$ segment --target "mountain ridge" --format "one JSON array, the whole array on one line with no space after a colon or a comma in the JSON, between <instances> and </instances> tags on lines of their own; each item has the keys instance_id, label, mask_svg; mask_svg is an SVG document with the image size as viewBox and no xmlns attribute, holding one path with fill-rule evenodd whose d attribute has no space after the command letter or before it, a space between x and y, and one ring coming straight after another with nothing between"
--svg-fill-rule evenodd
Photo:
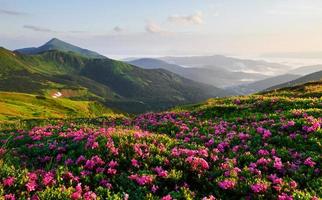
<instances>
[{"instance_id":1,"label":"mountain ridge","mask_svg":"<svg viewBox=\"0 0 322 200\"><path fill-rule=\"evenodd\" d=\"M38 47L33 47L18 49L14 50L23 54L32 55L51 50L56 50L68 52L72 52L77 53L85 57L94 58L106 58L105 56L101 55L96 52L73 45L56 38L52 38L52 39L45 43L45 44Z\"/></svg>"},{"instance_id":2,"label":"mountain ridge","mask_svg":"<svg viewBox=\"0 0 322 200\"><path fill-rule=\"evenodd\" d=\"M86 90L79 95L71 98L85 100L92 99L100 101L109 107L131 113L135 113L158 110L162 110L176 105L196 102L204 100L211 97L220 97L233 94L221 89L204 84L195 82L179 76L165 70L146 70L132 65L106 58L101 59L97 59L80 56L79 54L71 52L52 50L41 52L37 54L27 55L16 51L2 50L0 60L1 68L8 66L8 74L0 73L3 78L0 80L1 85L0 89L3 91L21 92L44 95L50 93L50 91L60 89L78 90L83 87ZM11 66L17 66L18 73L11 71ZM9 63L5 65L2 63Z\"/></svg>"}]
</instances>

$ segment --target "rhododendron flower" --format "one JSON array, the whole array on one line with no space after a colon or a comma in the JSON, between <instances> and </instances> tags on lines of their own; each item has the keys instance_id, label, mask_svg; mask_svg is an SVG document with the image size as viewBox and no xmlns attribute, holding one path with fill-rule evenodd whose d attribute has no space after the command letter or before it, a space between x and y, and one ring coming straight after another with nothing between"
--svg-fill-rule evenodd
<instances>
[{"instance_id":1,"label":"rhododendron flower","mask_svg":"<svg viewBox=\"0 0 322 200\"><path fill-rule=\"evenodd\" d=\"M212 195L210 195L210 196L202 198L202 200L216 200L216 198Z\"/></svg>"},{"instance_id":2,"label":"rhododendron flower","mask_svg":"<svg viewBox=\"0 0 322 200\"><path fill-rule=\"evenodd\" d=\"M78 184L75 188L75 192L72 193L71 198L71 199L76 200L83 198L82 197L82 189L81 184Z\"/></svg>"},{"instance_id":3,"label":"rhododendron flower","mask_svg":"<svg viewBox=\"0 0 322 200\"><path fill-rule=\"evenodd\" d=\"M84 196L84 200L96 200L97 199L97 195L93 192L91 191L89 191L85 193Z\"/></svg>"},{"instance_id":4,"label":"rhododendron flower","mask_svg":"<svg viewBox=\"0 0 322 200\"><path fill-rule=\"evenodd\" d=\"M154 194L159 188L158 186L154 185L153 185L151 189L151 190Z\"/></svg>"},{"instance_id":5,"label":"rhododendron flower","mask_svg":"<svg viewBox=\"0 0 322 200\"><path fill-rule=\"evenodd\" d=\"M108 165L110 168L114 168L118 166L118 162L116 161L112 161L114 160L110 161Z\"/></svg>"},{"instance_id":6,"label":"rhododendron flower","mask_svg":"<svg viewBox=\"0 0 322 200\"><path fill-rule=\"evenodd\" d=\"M144 185L148 185L152 183L153 181L153 176L149 175L140 175L142 176L135 174L134 175L130 175L129 178L130 179L136 181L139 185L143 186Z\"/></svg>"},{"instance_id":7,"label":"rhododendron flower","mask_svg":"<svg viewBox=\"0 0 322 200\"><path fill-rule=\"evenodd\" d=\"M29 192L34 191L36 190L37 184L35 181L29 181L26 185L26 187Z\"/></svg>"},{"instance_id":8,"label":"rhododendron flower","mask_svg":"<svg viewBox=\"0 0 322 200\"><path fill-rule=\"evenodd\" d=\"M314 167L316 164L314 161L313 162L311 157L308 157L304 162L304 164L310 167Z\"/></svg>"},{"instance_id":9,"label":"rhododendron flower","mask_svg":"<svg viewBox=\"0 0 322 200\"><path fill-rule=\"evenodd\" d=\"M7 200L16 200L15 196L16 195L11 193L9 194L4 195L4 199Z\"/></svg>"},{"instance_id":10,"label":"rhododendron flower","mask_svg":"<svg viewBox=\"0 0 322 200\"><path fill-rule=\"evenodd\" d=\"M167 195L163 197L162 196L161 200L172 200L173 199L171 195Z\"/></svg>"},{"instance_id":11,"label":"rhododendron flower","mask_svg":"<svg viewBox=\"0 0 322 200\"><path fill-rule=\"evenodd\" d=\"M279 195L278 196L278 200L293 200L293 197L284 193L283 193Z\"/></svg>"},{"instance_id":12,"label":"rhododendron flower","mask_svg":"<svg viewBox=\"0 0 322 200\"><path fill-rule=\"evenodd\" d=\"M294 189L295 187L296 189L297 185L296 181L290 181L290 184L289 182L290 187Z\"/></svg>"},{"instance_id":13,"label":"rhododendron flower","mask_svg":"<svg viewBox=\"0 0 322 200\"><path fill-rule=\"evenodd\" d=\"M45 174L43 178L43 184L46 186L51 185L55 183L54 176L55 175L51 172L49 172Z\"/></svg>"},{"instance_id":14,"label":"rhododendron flower","mask_svg":"<svg viewBox=\"0 0 322 200\"><path fill-rule=\"evenodd\" d=\"M139 167L139 163L136 159L132 159L131 162L132 166L137 167Z\"/></svg>"},{"instance_id":15,"label":"rhododendron flower","mask_svg":"<svg viewBox=\"0 0 322 200\"><path fill-rule=\"evenodd\" d=\"M107 173L111 175L115 175L117 172L117 170L112 168L108 168Z\"/></svg>"},{"instance_id":16,"label":"rhododendron flower","mask_svg":"<svg viewBox=\"0 0 322 200\"><path fill-rule=\"evenodd\" d=\"M159 166L155 168L154 167L154 171L159 175L157 176L163 177L167 177L168 176L168 172L166 170L162 169L163 168Z\"/></svg>"},{"instance_id":17,"label":"rhododendron flower","mask_svg":"<svg viewBox=\"0 0 322 200\"><path fill-rule=\"evenodd\" d=\"M104 179L100 181L100 185L101 185L109 189L112 189L112 184L107 181L107 180Z\"/></svg>"},{"instance_id":18,"label":"rhododendron flower","mask_svg":"<svg viewBox=\"0 0 322 200\"><path fill-rule=\"evenodd\" d=\"M268 188L267 184L261 183L258 183L251 185L251 190L255 193L262 193L266 192L267 188Z\"/></svg>"},{"instance_id":19,"label":"rhododendron flower","mask_svg":"<svg viewBox=\"0 0 322 200\"><path fill-rule=\"evenodd\" d=\"M232 189L235 187L236 183L235 181L226 179L227 180L220 181L218 184L219 187L225 190Z\"/></svg>"},{"instance_id":20,"label":"rhododendron flower","mask_svg":"<svg viewBox=\"0 0 322 200\"><path fill-rule=\"evenodd\" d=\"M84 163L86 160L86 158L82 155L78 157L76 161L77 166L78 165Z\"/></svg>"},{"instance_id":21,"label":"rhododendron flower","mask_svg":"<svg viewBox=\"0 0 322 200\"><path fill-rule=\"evenodd\" d=\"M284 167L283 166L281 159L282 158L276 157L274 159L274 168L276 168L276 169L280 170Z\"/></svg>"},{"instance_id":22,"label":"rhododendron flower","mask_svg":"<svg viewBox=\"0 0 322 200\"><path fill-rule=\"evenodd\" d=\"M202 171L207 170L209 169L209 165L208 165L207 161L202 158L195 157L191 156L189 156L186 160L186 162L190 164L192 168L192 170L200 172L204 172Z\"/></svg>"},{"instance_id":23,"label":"rhododendron flower","mask_svg":"<svg viewBox=\"0 0 322 200\"><path fill-rule=\"evenodd\" d=\"M15 178L10 176L11 177L7 177L7 178L3 180L3 185L6 186L10 187L11 186L14 184Z\"/></svg>"}]
</instances>

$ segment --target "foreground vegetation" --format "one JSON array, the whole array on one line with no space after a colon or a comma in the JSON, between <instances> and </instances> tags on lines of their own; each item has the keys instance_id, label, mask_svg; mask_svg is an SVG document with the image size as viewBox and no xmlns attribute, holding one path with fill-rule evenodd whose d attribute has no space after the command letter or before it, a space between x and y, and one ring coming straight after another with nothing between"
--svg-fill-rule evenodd
<instances>
[{"instance_id":1,"label":"foreground vegetation","mask_svg":"<svg viewBox=\"0 0 322 200\"><path fill-rule=\"evenodd\" d=\"M170 112L144 114L133 118L121 118L92 121L64 122L23 130L3 131L0 135L0 196L4 199L172 199L316 199L322 198L322 174L321 169L322 115L321 83L317 82L283 90L258 95L220 99L212 99L204 103L177 108Z\"/></svg>"}]
</instances>

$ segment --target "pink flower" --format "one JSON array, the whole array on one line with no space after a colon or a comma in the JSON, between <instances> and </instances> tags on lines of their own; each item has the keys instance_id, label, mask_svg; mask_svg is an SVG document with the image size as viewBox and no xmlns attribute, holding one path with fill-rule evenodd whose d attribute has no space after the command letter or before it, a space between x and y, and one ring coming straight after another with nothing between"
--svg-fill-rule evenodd
<instances>
[{"instance_id":1,"label":"pink flower","mask_svg":"<svg viewBox=\"0 0 322 200\"><path fill-rule=\"evenodd\" d=\"M118 166L118 165L117 161L112 161L114 160L110 161L108 165L110 168L114 168Z\"/></svg>"},{"instance_id":2,"label":"pink flower","mask_svg":"<svg viewBox=\"0 0 322 200\"><path fill-rule=\"evenodd\" d=\"M82 189L81 184L78 184L75 188L75 192L72 193L71 198L71 199L76 200L83 198L82 197Z\"/></svg>"},{"instance_id":3,"label":"pink flower","mask_svg":"<svg viewBox=\"0 0 322 200\"><path fill-rule=\"evenodd\" d=\"M132 159L131 162L132 166L137 167L139 167L139 163L136 159Z\"/></svg>"},{"instance_id":4,"label":"pink flower","mask_svg":"<svg viewBox=\"0 0 322 200\"><path fill-rule=\"evenodd\" d=\"M218 183L218 186L223 189L225 190L232 189L235 187L236 183L236 182L231 180L225 179L227 180L224 180Z\"/></svg>"},{"instance_id":5,"label":"pink flower","mask_svg":"<svg viewBox=\"0 0 322 200\"><path fill-rule=\"evenodd\" d=\"M107 173L111 175L115 175L117 172L117 170L112 168L108 168Z\"/></svg>"},{"instance_id":6,"label":"pink flower","mask_svg":"<svg viewBox=\"0 0 322 200\"><path fill-rule=\"evenodd\" d=\"M210 195L210 196L202 198L202 200L216 200L216 198L212 195Z\"/></svg>"},{"instance_id":7,"label":"pink flower","mask_svg":"<svg viewBox=\"0 0 322 200\"><path fill-rule=\"evenodd\" d=\"M314 167L316 164L314 161L313 162L311 157L308 157L304 162L304 164L310 167Z\"/></svg>"},{"instance_id":8,"label":"pink flower","mask_svg":"<svg viewBox=\"0 0 322 200\"><path fill-rule=\"evenodd\" d=\"M162 196L161 200L171 200L174 199L170 196L172 195L167 195L163 197Z\"/></svg>"},{"instance_id":9,"label":"pink flower","mask_svg":"<svg viewBox=\"0 0 322 200\"><path fill-rule=\"evenodd\" d=\"M129 175L129 179L136 181L139 185L143 186L144 185L148 185L152 183L153 181L153 176L149 175L140 175L142 176L135 174L130 176Z\"/></svg>"},{"instance_id":10,"label":"pink flower","mask_svg":"<svg viewBox=\"0 0 322 200\"><path fill-rule=\"evenodd\" d=\"M4 195L4 199L7 200L15 200L16 199L14 194L10 194L12 193Z\"/></svg>"},{"instance_id":11,"label":"pink flower","mask_svg":"<svg viewBox=\"0 0 322 200\"><path fill-rule=\"evenodd\" d=\"M283 168L283 164L282 163L281 158L275 157L274 160L274 168L279 169L277 170L281 170Z\"/></svg>"},{"instance_id":12,"label":"pink flower","mask_svg":"<svg viewBox=\"0 0 322 200\"><path fill-rule=\"evenodd\" d=\"M292 189L293 187L293 189L297 187L297 185L296 181L291 181L289 184Z\"/></svg>"},{"instance_id":13,"label":"pink flower","mask_svg":"<svg viewBox=\"0 0 322 200\"><path fill-rule=\"evenodd\" d=\"M293 200L292 196L290 196L284 193L283 193L279 195L278 196L278 200Z\"/></svg>"},{"instance_id":14,"label":"pink flower","mask_svg":"<svg viewBox=\"0 0 322 200\"><path fill-rule=\"evenodd\" d=\"M159 166L155 168L154 167L154 171L159 175L157 176L163 177L167 177L168 176L168 172L166 170L162 169L163 168Z\"/></svg>"},{"instance_id":15,"label":"pink flower","mask_svg":"<svg viewBox=\"0 0 322 200\"><path fill-rule=\"evenodd\" d=\"M97 199L97 195L93 192L91 191L89 191L84 194L84 199L87 200L96 200Z\"/></svg>"},{"instance_id":16,"label":"pink flower","mask_svg":"<svg viewBox=\"0 0 322 200\"><path fill-rule=\"evenodd\" d=\"M81 199L82 198L82 194L78 192L74 192L73 194L72 192L71 199L76 200Z\"/></svg>"},{"instance_id":17,"label":"pink flower","mask_svg":"<svg viewBox=\"0 0 322 200\"><path fill-rule=\"evenodd\" d=\"M202 158L195 157L193 156L188 156L190 157L186 158L186 162L190 164L192 168L192 170L200 172L204 172L202 171L207 170L209 169L209 165L208 165L207 161Z\"/></svg>"},{"instance_id":18,"label":"pink flower","mask_svg":"<svg viewBox=\"0 0 322 200\"><path fill-rule=\"evenodd\" d=\"M261 183L258 183L251 185L251 190L255 193L262 193L266 192L266 191L268 187L266 184Z\"/></svg>"},{"instance_id":19,"label":"pink flower","mask_svg":"<svg viewBox=\"0 0 322 200\"><path fill-rule=\"evenodd\" d=\"M43 184L46 186L51 185L55 183L54 176L55 175L51 172L49 172L45 174L43 178Z\"/></svg>"},{"instance_id":20,"label":"pink flower","mask_svg":"<svg viewBox=\"0 0 322 200\"><path fill-rule=\"evenodd\" d=\"M154 185L153 185L151 189L151 190L154 194L159 188L158 186Z\"/></svg>"},{"instance_id":21,"label":"pink flower","mask_svg":"<svg viewBox=\"0 0 322 200\"><path fill-rule=\"evenodd\" d=\"M29 192L34 191L36 190L37 184L35 181L29 181L26 185L27 189Z\"/></svg>"},{"instance_id":22,"label":"pink flower","mask_svg":"<svg viewBox=\"0 0 322 200\"><path fill-rule=\"evenodd\" d=\"M11 177L7 177L7 178L3 180L3 185L6 186L10 187L11 186L14 184L15 178L10 176Z\"/></svg>"},{"instance_id":23,"label":"pink flower","mask_svg":"<svg viewBox=\"0 0 322 200\"><path fill-rule=\"evenodd\" d=\"M87 160L86 159L82 154L81 157L80 155L76 161L77 166L78 165L83 163Z\"/></svg>"},{"instance_id":24,"label":"pink flower","mask_svg":"<svg viewBox=\"0 0 322 200\"><path fill-rule=\"evenodd\" d=\"M112 184L111 184L106 180L104 179L100 181L100 185L101 185L109 189L112 189Z\"/></svg>"}]
</instances>

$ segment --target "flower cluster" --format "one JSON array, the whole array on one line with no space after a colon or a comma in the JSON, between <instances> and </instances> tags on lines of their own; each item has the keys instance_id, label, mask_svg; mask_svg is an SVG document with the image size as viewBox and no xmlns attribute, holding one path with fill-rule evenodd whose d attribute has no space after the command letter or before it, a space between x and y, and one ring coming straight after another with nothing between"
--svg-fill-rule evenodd
<instances>
[{"instance_id":1,"label":"flower cluster","mask_svg":"<svg viewBox=\"0 0 322 200\"><path fill-rule=\"evenodd\" d=\"M265 97L241 97L237 99L215 99L200 108L189 111L154 113L148 113L133 117L104 123L104 125L83 124L79 125L66 123L33 128L29 130L0 132L0 199L82 199L212 199L317 199L322 196L321 189L321 144L322 136L320 111L321 107L317 99L296 99Z\"/></svg>"}]
</instances>

